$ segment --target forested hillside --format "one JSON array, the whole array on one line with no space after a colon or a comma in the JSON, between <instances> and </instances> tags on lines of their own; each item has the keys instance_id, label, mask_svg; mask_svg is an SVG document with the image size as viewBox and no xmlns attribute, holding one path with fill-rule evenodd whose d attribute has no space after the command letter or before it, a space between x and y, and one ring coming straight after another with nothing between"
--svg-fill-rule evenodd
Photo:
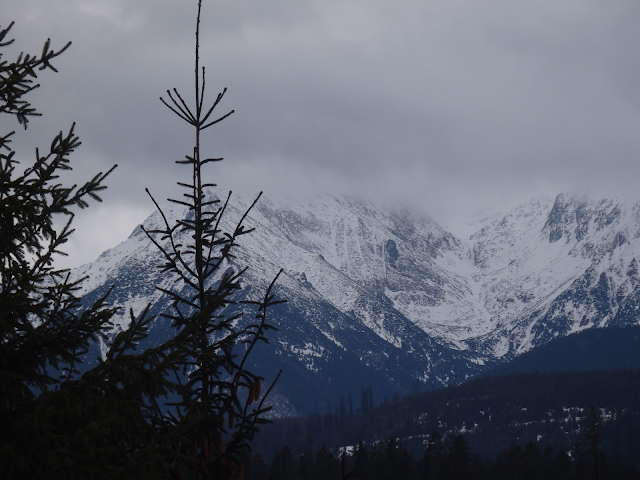
<instances>
[{"instance_id":1,"label":"forested hillside","mask_svg":"<svg viewBox=\"0 0 640 480\"><path fill-rule=\"evenodd\" d=\"M269 458L285 445L294 453L314 452L320 447L355 446L361 441L368 445L399 438L405 448L415 456L421 456L433 431L445 438L462 434L468 443L470 451L486 461L493 461L497 455L515 443L522 447L532 441L538 448L571 451L584 435L583 421L592 407L603 423L602 446L609 455L615 455L627 462L637 462L640 457L640 370L634 370L533 374L521 374L479 378L462 385L412 395L405 398L389 401L370 409L366 401L367 390L362 391L363 402L355 404L347 398L336 406L302 419L282 419L266 427L256 442L256 451Z\"/></svg>"},{"instance_id":2,"label":"forested hillside","mask_svg":"<svg viewBox=\"0 0 640 480\"><path fill-rule=\"evenodd\" d=\"M465 480L595 480L599 479L616 480L635 480L640 478L640 472L637 467L616 457L611 457L598 450L598 443L590 440L594 437L585 436L584 441L572 451L556 450L549 447L542 449L533 442L529 442L523 447L515 443L503 451L493 461L485 461L472 451L462 434L443 439L437 433L429 436L423 455L416 456L406 449L400 441L393 439L370 446L360 444L348 453L340 449L328 449L324 446L312 453L295 454L285 446L268 464L257 454L250 463L247 459L248 477L254 480L278 479L283 480L344 480L354 478L369 480L437 480L442 479Z\"/></svg>"},{"instance_id":3,"label":"forested hillside","mask_svg":"<svg viewBox=\"0 0 640 480\"><path fill-rule=\"evenodd\" d=\"M499 365L482 375L497 375L515 373L535 373L567 371L586 371L628 369L635 369L640 368L640 326L635 326L620 328L603 328L589 329L564 337L557 338L546 344L529 351L515 358L510 362Z\"/></svg>"}]
</instances>

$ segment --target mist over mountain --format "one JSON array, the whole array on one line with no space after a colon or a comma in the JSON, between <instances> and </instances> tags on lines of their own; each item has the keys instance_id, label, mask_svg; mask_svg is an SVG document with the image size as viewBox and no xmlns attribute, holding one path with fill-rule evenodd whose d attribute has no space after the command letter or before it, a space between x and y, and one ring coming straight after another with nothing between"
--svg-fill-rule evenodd
<instances>
[{"instance_id":1,"label":"mist over mountain","mask_svg":"<svg viewBox=\"0 0 640 480\"><path fill-rule=\"evenodd\" d=\"M461 239L430 218L405 209L383 208L355 198L328 196L290 203L273 198L262 198L245 223L257 230L241 238L234 265L249 267L244 280L246 295L256 296L263 292L280 268L284 269L275 291L288 302L273 309L270 321L280 329L271 335L271 342L253 356L256 371L271 379L280 367L284 373L276 388L277 410L283 415L323 410L343 397L359 394L361 388L372 387L376 401L391 395L459 382L554 339L587 329L636 325L640 300L638 264L640 253L640 200L631 198L590 198L561 194L554 198L536 198L505 213L474 218L467 230L475 232ZM103 253L96 261L74 270L74 275L89 276L83 288L88 301L114 284L112 303L139 311L151 301L153 314L170 309L170 302L155 286L182 288L157 270L162 258L139 227L125 242ZM233 196L227 222L238 220L250 202L249 198ZM155 324L149 341L161 341L166 326L161 318ZM161 220L156 212L143 223L150 229ZM183 217L184 211L166 211L169 218ZM119 319L125 325L128 314Z\"/></svg>"}]
</instances>

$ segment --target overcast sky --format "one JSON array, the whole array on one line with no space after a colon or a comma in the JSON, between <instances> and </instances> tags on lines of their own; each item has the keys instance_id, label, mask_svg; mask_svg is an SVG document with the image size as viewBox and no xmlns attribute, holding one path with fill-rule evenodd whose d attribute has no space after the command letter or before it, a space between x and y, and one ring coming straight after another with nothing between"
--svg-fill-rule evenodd
<instances>
[{"instance_id":1,"label":"overcast sky","mask_svg":"<svg viewBox=\"0 0 640 480\"><path fill-rule=\"evenodd\" d=\"M412 205L453 226L460 217L477 209L567 190L637 188L640 171L640 1L630 0L204 0L200 60L207 68L207 87L212 99L219 89L229 87L218 113L235 109L235 115L207 131L206 154L227 159L211 169L209 178L223 188L271 194L347 193ZM35 146L46 147L55 133L75 122L83 144L73 158L76 168L72 177L78 181L117 163L102 204L79 216L67 266L91 261L102 251L119 243L154 209L143 188L148 187L161 199L175 192L175 179L188 180L188 174L172 162L192 150L191 130L158 101L167 89L176 87L186 96L192 96L196 0L2 0L0 19L2 26L13 20L17 49L37 52L48 36L56 47L73 40L72 48L54 63L60 72L41 75L42 88L30 98L43 115L14 141L22 159L31 160ZM1 118L2 132L17 128L13 121Z\"/></svg>"}]
</instances>

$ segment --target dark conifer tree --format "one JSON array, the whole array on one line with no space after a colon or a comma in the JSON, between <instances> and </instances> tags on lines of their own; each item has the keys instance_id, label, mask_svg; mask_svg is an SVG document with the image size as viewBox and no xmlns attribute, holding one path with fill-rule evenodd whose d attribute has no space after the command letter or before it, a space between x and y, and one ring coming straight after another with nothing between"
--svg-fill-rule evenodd
<instances>
[{"instance_id":1,"label":"dark conifer tree","mask_svg":"<svg viewBox=\"0 0 640 480\"><path fill-rule=\"evenodd\" d=\"M243 226L248 210L232 230L225 233L220 225L229 201L221 202L206 196L202 168L215 160L201 155L200 133L229 115L213 120L209 118L225 93L220 93L211 107L203 110L205 75L198 58L201 1L197 5L195 106L190 109L176 90L169 94L168 107L195 128L195 147L182 163L190 167L191 183L179 183L187 188L186 201L175 201L189 208L187 216L171 226L165 217L165 228L146 232L166 258L160 270L173 273L191 292L163 291L174 300L174 311L169 313L174 329L167 342L141 352L135 350L146 336L153 317L147 314L149 306L137 317L130 311L130 327L109 339L115 309L108 305L109 291L87 307L77 295L83 279L72 279L67 271L54 269L54 259L72 233L73 209L87 207L89 199L98 200L109 172L100 173L80 187L59 181L60 172L71 169L69 156L80 144L73 125L67 134L59 133L45 153L36 150L36 161L22 170L10 145L14 131L0 136L0 432L0 478L190 478L240 478L243 474L242 460L269 407L264 403L271 388L262 388L262 378L247 369L249 357L258 343L266 341L268 307L277 303L271 292L275 278L261 299L249 300L238 296L243 270L231 265L238 237L251 232ZM35 89L39 70L55 70L51 62L70 46L54 51L47 40L41 55L20 54L12 63L0 58L0 114L12 116L26 129L30 118L40 115L24 97ZM109 348L96 366L82 374L78 367L93 344L102 338ZM0 29L0 49L12 43L9 26ZM53 228L56 215L70 218L60 230ZM166 410L167 398L180 398L169 415ZM245 320L241 307L255 308L255 315Z\"/></svg>"},{"instance_id":2,"label":"dark conifer tree","mask_svg":"<svg viewBox=\"0 0 640 480\"><path fill-rule=\"evenodd\" d=\"M153 319L144 312L137 318L131 313L131 326L114 338L104 360L81 376L78 368L91 346L112 329L111 319L115 311L107 304L108 292L90 305L83 305L77 294L83 279L71 279L68 271L55 269L54 260L71 235L74 210L88 206L88 200L101 201L99 193L106 188L103 182L113 169L96 175L81 186L65 184L59 177L71 168L70 155L81 145L73 124L67 133L60 132L45 151L36 150L35 160L27 165L20 165L19 154L10 147L14 131L0 135L0 433L0 478L142 478L141 464L147 463L144 474L152 475L162 470L162 455L150 444L160 432L162 422L155 399L168 393L172 387L165 379L176 356L156 348L134 356L133 351L138 341L146 336L147 323ZM55 69L51 63L69 47L70 43L58 50L52 49L47 39L40 55L21 54L13 61L5 60L0 51L0 114L13 117L26 129L31 119L40 115L26 97L39 86L36 81L41 71ZM12 44L10 25L0 29L0 50ZM57 230L54 221L66 216L67 222Z\"/></svg>"},{"instance_id":3,"label":"dark conifer tree","mask_svg":"<svg viewBox=\"0 0 640 480\"><path fill-rule=\"evenodd\" d=\"M313 467L312 463L307 455L302 455L298 458L297 475L298 480L311 480L313 477Z\"/></svg>"},{"instance_id":4,"label":"dark conifer tree","mask_svg":"<svg viewBox=\"0 0 640 480\"><path fill-rule=\"evenodd\" d=\"M180 400L172 411L173 426L179 436L179 448L186 455L176 461L175 472L178 476L195 473L203 478L226 478L242 474L243 468L241 460L261 424L268 423L263 415L271 409L264 403L277 378L268 387L261 386L264 379L248 369L248 360L256 345L267 340L266 333L275 328L267 322L268 309L279 302L272 293L278 272L261 299L249 300L241 296L241 281L246 268L234 263L238 239L252 231L244 226L245 219L259 199L259 195L234 225L225 230L225 223L231 191L223 202L211 192L216 185L205 180L205 168L222 159L206 156L202 150L201 136L203 132L231 115L233 110L219 116L214 114L227 89L222 91L209 106L205 104L206 74L199 57L202 0L198 0L196 21L195 46L195 97L191 106L177 89L167 90L167 98L160 99L171 111L193 128L194 144L190 153L176 162L189 169L188 182L177 182L185 190L184 199L168 199L188 210L186 216L172 223L147 189L163 220L163 226L154 230L143 230L163 255L164 263L159 267L162 273L171 272L181 289L158 288L173 300L173 311L163 315L170 319L176 332L175 342L179 350L189 354L180 364L187 380L179 386ZM253 315L242 315L245 308L256 308Z\"/></svg>"},{"instance_id":5,"label":"dark conifer tree","mask_svg":"<svg viewBox=\"0 0 640 480\"><path fill-rule=\"evenodd\" d=\"M429 437L427 448L423 456L421 469L422 478L432 480L442 478L445 473L445 460L444 441L441 435L437 432L432 432Z\"/></svg>"},{"instance_id":6,"label":"dark conifer tree","mask_svg":"<svg viewBox=\"0 0 640 480\"><path fill-rule=\"evenodd\" d=\"M285 480L294 480L296 468L294 464L294 459L289 447L285 447L275 455L271 463L269 478Z\"/></svg>"},{"instance_id":7,"label":"dark conifer tree","mask_svg":"<svg viewBox=\"0 0 640 480\"><path fill-rule=\"evenodd\" d=\"M583 439L576 447L579 460L579 466L584 472L585 478L591 478L598 480L601 476L600 472L602 465L602 453L601 449L603 436L603 425L602 416L600 410L592 406L580 423Z\"/></svg>"},{"instance_id":8,"label":"dark conifer tree","mask_svg":"<svg viewBox=\"0 0 640 480\"><path fill-rule=\"evenodd\" d=\"M370 454L364 442L365 441L360 440L358 445L354 453L354 457L353 461L354 465L354 469L357 475L361 478L369 478L371 465L370 460Z\"/></svg>"},{"instance_id":9,"label":"dark conifer tree","mask_svg":"<svg viewBox=\"0 0 640 480\"><path fill-rule=\"evenodd\" d=\"M470 466L471 462L470 447L462 435L456 435L453 439L450 449L449 455L450 461L450 470L453 474L451 478L458 480L468 479L470 476Z\"/></svg>"},{"instance_id":10,"label":"dark conifer tree","mask_svg":"<svg viewBox=\"0 0 640 480\"><path fill-rule=\"evenodd\" d=\"M314 460L313 473L316 479L337 480L341 479L341 468L339 460L334 456L332 452L323 445L318 452Z\"/></svg>"}]
</instances>

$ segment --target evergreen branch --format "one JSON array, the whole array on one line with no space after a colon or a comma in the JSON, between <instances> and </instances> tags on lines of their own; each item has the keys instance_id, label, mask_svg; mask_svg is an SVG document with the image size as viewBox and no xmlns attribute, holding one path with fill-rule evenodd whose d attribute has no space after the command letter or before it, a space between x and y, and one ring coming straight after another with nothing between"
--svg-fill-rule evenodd
<instances>
[{"instance_id":1,"label":"evergreen branch","mask_svg":"<svg viewBox=\"0 0 640 480\"><path fill-rule=\"evenodd\" d=\"M161 287L157 286L156 288L160 291L168 295L173 298L176 303L183 303L197 310L200 310L200 305L183 297L183 296L176 293L171 290ZM189 284L193 288L197 288L197 285L193 284Z\"/></svg>"},{"instance_id":2,"label":"evergreen branch","mask_svg":"<svg viewBox=\"0 0 640 480\"><path fill-rule=\"evenodd\" d=\"M174 240L173 231L170 227L168 221L164 212L151 194L148 188L144 188L161 215L167 230L171 232L169 236L172 248L173 251L180 264L191 276L196 277L195 273L186 263L182 258ZM147 236L165 256L167 259L175 264L175 261L169 256L167 251L155 241L149 233L142 227L143 230ZM178 270L178 272L185 281L188 281L187 277Z\"/></svg>"},{"instance_id":3,"label":"evergreen branch","mask_svg":"<svg viewBox=\"0 0 640 480\"><path fill-rule=\"evenodd\" d=\"M219 226L232 194L230 190L222 207L217 210L216 215L216 221L215 226L213 230L214 233L211 239L215 238L215 233L219 231ZM208 268L212 259L212 250L214 243L212 242L207 254L207 259L205 264ZM213 272L217 270L217 267L210 269L209 271L205 270L205 278L208 278Z\"/></svg>"},{"instance_id":4,"label":"evergreen branch","mask_svg":"<svg viewBox=\"0 0 640 480\"><path fill-rule=\"evenodd\" d=\"M167 201L177 204L189 207L193 207L193 204L182 201L169 198L168 197Z\"/></svg>"},{"instance_id":5,"label":"evergreen branch","mask_svg":"<svg viewBox=\"0 0 640 480\"><path fill-rule=\"evenodd\" d=\"M199 122L197 120L198 116L194 116L186 103L175 87L173 91L180 101L181 105L177 103L177 102L172 96L170 92L168 91L169 96L176 106L182 112L190 118L193 125L195 125Z\"/></svg>"},{"instance_id":6,"label":"evergreen branch","mask_svg":"<svg viewBox=\"0 0 640 480\"><path fill-rule=\"evenodd\" d=\"M175 109L164 100L163 97L159 97L162 103L178 116L182 119L188 123L193 125L194 123L191 119L177 110ZM168 89L167 92L170 96L170 93Z\"/></svg>"},{"instance_id":7,"label":"evergreen branch","mask_svg":"<svg viewBox=\"0 0 640 480\"><path fill-rule=\"evenodd\" d=\"M201 163L202 165L213 162L218 162L224 160L224 158L208 158L201 161ZM203 188L213 186L218 186L214 184L205 184L202 186Z\"/></svg>"},{"instance_id":8,"label":"evergreen branch","mask_svg":"<svg viewBox=\"0 0 640 480\"><path fill-rule=\"evenodd\" d=\"M215 101L208 111L204 118L201 120L200 125L204 124L207 120L213 111L222 99L225 94L226 94L227 88L225 87L221 93L219 93ZM204 68L203 66L203 70L204 72ZM227 116L229 115L228 113Z\"/></svg>"},{"instance_id":9,"label":"evergreen branch","mask_svg":"<svg viewBox=\"0 0 640 480\"><path fill-rule=\"evenodd\" d=\"M246 218L250 212L255 206L264 192L259 192L259 193L250 206L246 210L237 224L233 234L225 234L228 238L228 242L224 245L219 258L212 267L211 273L219 268L220 268L222 262L227 259L232 258L231 249L235 244L237 237L243 234L248 233L253 230L246 231L241 228ZM229 198L231 194L229 191Z\"/></svg>"},{"instance_id":10,"label":"evergreen branch","mask_svg":"<svg viewBox=\"0 0 640 480\"><path fill-rule=\"evenodd\" d=\"M282 369L281 368L276 376L276 377L272 382L265 393L260 402L258 405L258 410L262 410L264 402L265 402L268 397L275 386L282 373ZM271 407L268 408L271 409Z\"/></svg>"},{"instance_id":11,"label":"evergreen branch","mask_svg":"<svg viewBox=\"0 0 640 480\"><path fill-rule=\"evenodd\" d=\"M236 111L232 110L231 111L219 118L205 125L203 125L201 126L201 130L203 130L207 128L220 122L225 119L231 115Z\"/></svg>"},{"instance_id":12,"label":"evergreen branch","mask_svg":"<svg viewBox=\"0 0 640 480\"><path fill-rule=\"evenodd\" d=\"M271 301L273 297L270 293L274 287L277 280L284 270L280 269L270 284L265 293L263 301L259 305L259 312L262 312L257 316L260 321L254 334L253 332L253 337L241 360L239 369L240 371L244 370L244 366L251 352L259 340L263 337L264 327L266 323L267 313L267 308L272 305L275 305Z\"/></svg>"},{"instance_id":13,"label":"evergreen branch","mask_svg":"<svg viewBox=\"0 0 640 480\"><path fill-rule=\"evenodd\" d=\"M198 123L201 124L200 119L205 96L205 83L206 79L205 72L205 66L202 66L201 73L202 82L202 86L201 91L199 97L199 101L197 105L197 117L199 121Z\"/></svg>"}]
</instances>

